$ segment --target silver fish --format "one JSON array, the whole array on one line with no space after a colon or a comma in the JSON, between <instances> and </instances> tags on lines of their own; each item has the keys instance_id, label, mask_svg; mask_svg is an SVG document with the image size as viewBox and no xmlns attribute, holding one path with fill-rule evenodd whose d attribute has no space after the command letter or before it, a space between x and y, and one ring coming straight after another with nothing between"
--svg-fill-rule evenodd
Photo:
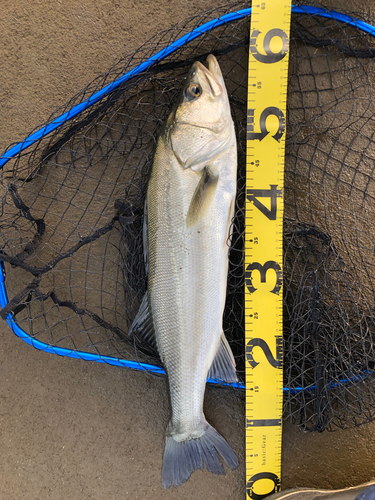
<instances>
[{"instance_id":1,"label":"silver fish","mask_svg":"<svg viewBox=\"0 0 375 500\"><path fill-rule=\"evenodd\" d=\"M207 59L208 69L199 62L194 63L187 78L184 88L159 137L148 187L145 211L144 238L145 258L148 271L148 289L129 334L136 332L149 342L155 343L168 375L171 406L171 416L167 431L162 473L162 484L166 488L183 484L197 468L203 470L203 461L209 471L218 474L226 474L218 456L221 455L230 468L235 469L238 465L237 457L223 437L207 422L203 413L203 402L207 376L228 381L237 381L234 358L221 326L226 294L231 221L233 217L236 191L237 152L235 132L227 92L221 71L215 56L209 55Z\"/></svg>"}]
</instances>

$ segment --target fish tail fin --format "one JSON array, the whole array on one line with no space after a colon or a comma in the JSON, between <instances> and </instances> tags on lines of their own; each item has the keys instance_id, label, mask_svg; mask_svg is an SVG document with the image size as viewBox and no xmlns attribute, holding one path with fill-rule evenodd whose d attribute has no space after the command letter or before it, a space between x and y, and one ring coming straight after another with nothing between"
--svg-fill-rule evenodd
<instances>
[{"instance_id":1,"label":"fish tail fin","mask_svg":"<svg viewBox=\"0 0 375 500\"><path fill-rule=\"evenodd\" d=\"M223 458L226 464L233 470L237 468L239 464L238 460L235 454L224 438L210 425L207 422L205 425L206 429L203 435L197 438L193 438L182 441L176 441L173 436L167 436L162 469L162 484L164 488L181 485L186 482L194 471L198 469L203 470L203 462L208 471L220 475L225 475L225 470L219 459L219 455Z\"/></svg>"}]
</instances>

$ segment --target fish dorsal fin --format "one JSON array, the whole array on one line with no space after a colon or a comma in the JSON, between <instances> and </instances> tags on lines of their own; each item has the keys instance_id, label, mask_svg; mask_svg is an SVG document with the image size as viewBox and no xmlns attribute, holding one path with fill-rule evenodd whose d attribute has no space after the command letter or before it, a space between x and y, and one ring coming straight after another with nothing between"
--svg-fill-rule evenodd
<instances>
[{"instance_id":1,"label":"fish dorsal fin","mask_svg":"<svg viewBox=\"0 0 375 500\"><path fill-rule=\"evenodd\" d=\"M150 345L157 353L158 351L156 337L153 319L151 309L149 306L148 293L146 292L144 296L137 314L131 326L128 334L132 337L134 336Z\"/></svg>"},{"instance_id":2,"label":"fish dorsal fin","mask_svg":"<svg viewBox=\"0 0 375 500\"><path fill-rule=\"evenodd\" d=\"M234 357L231 349L225 336L223 332L222 332L220 344L218 350L211 366L208 373L208 378L218 379L223 381L230 382L238 382L236 371L236 367Z\"/></svg>"},{"instance_id":3,"label":"fish dorsal fin","mask_svg":"<svg viewBox=\"0 0 375 500\"><path fill-rule=\"evenodd\" d=\"M195 191L191 201L187 215L186 223L187 227L192 227L206 214L213 200L218 180L218 176L213 174L209 166L205 166L203 170L201 178Z\"/></svg>"}]
</instances>

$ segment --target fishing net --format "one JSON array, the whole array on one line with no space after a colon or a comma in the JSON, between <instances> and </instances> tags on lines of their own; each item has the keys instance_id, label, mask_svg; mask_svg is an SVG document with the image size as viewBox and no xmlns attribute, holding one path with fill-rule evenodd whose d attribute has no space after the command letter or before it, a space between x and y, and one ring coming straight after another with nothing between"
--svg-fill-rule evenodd
<instances>
[{"instance_id":1,"label":"fishing net","mask_svg":"<svg viewBox=\"0 0 375 500\"><path fill-rule=\"evenodd\" d=\"M236 358L239 376L244 379L244 230L247 69L250 21L247 10L223 22L213 22L209 29L200 28L211 20L248 8L247 2L221 7L189 19L159 34L93 82L52 115L46 124L21 144L8 149L1 180L0 258L6 272L6 287L9 300L1 312L17 334L36 347L60 354L121 364L125 360L162 366L155 351L135 338L129 339L128 331L147 286L142 249L142 217L148 177L158 134L181 90L186 74L194 60L204 61L209 53L216 55L225 78L238 140L238 189L224 322L224 329ZM374 139L375 125L372 85L375 75L375 38L345 19L338 20L324 9L295 8L292 15L286 146L284 247L284 413L308 430L334 429L358 425L374 419L375 271L374 267L375 223ZM187 42L144 65L153 56L182 38Z\"/></svg>"}]
</instances>

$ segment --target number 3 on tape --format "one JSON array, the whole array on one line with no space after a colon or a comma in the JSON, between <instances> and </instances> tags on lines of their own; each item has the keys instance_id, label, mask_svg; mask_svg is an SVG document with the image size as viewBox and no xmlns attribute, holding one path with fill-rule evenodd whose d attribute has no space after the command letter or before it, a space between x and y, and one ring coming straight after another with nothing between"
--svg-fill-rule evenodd
<instances>
[{"instance_id":1,"label":"number 3 on tape","mask_svg":"<svg viewBox=\"0 0 375 500\"><path fill-rule=\"evenodd\" d=\"M273 269L276 273L276 283L274 287L270 292L277 295L280 291L282 283L282 273L280 265L274 261L268 261L263 265L257 262L252 263L247 265L245 275L245 283L248 290L252 295L257 289L253 285L252 276L252 272L255 270L259 271L262 283L266 283L266 274L268 270Z\"/></svg>"}]
</instances>

